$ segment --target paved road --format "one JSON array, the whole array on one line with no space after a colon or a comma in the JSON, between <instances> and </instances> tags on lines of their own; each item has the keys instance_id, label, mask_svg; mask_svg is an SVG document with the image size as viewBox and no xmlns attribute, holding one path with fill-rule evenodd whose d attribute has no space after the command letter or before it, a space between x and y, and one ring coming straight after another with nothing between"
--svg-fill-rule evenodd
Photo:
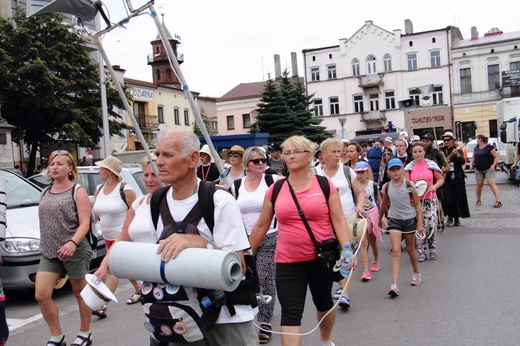
<instances>
[{"instance_id":1,"label":"paved road","mask_svg":"<svg viewBox=\"0 0 520 346\"><path fill-rule=\"evenodd\" d=\"M467 188L472 218L462 220L462 226L448 229L438 236L439 257L436 261L429 260L419 266L423 276L423 284L418 287L411 287L409 283L412 271L406 255L401 260L400 288L402 294L395 299L389 299L387 293L390 282L390 245L387 236L380 246L382 264L380 272L373 275L369 283L360 283L361 268L353 273L352 306L348 312L338 311L333 337L335 345L518 345L520 338L520 305L517 292L520 285L520 267L517 263L517 255L520 248L520 213L519 188L507 182L506 174L501 173L497 179L502 195L503 208L498 209L492 208L493 198L489 188L485 187L481 207L475 207L475 188L473 174L468 174ZM116 294L120 304L111 304L108 318L104 320L93 319L92 328L95 345L147 345L148 338L143 327L143 317L139 305L127 306L124 301L132 292L130 283L122 281ZM48 329L39 315L39 309L32 296L15 296L9 295L7 313L11 327L10 345L24 346L44 344L49 336ZM67 289L58 293L62 324L70 344L77 332L78 318L75 303ZM308 299L307 310L304 317L303 330L309 332L316 326L312 302ZM304 337L303 346L320 345L318 331ZM279 306L272 324L279 326ZM280 337L275 335L272 340L271 345L280 345Z\"/></svg>"}]
</instances>

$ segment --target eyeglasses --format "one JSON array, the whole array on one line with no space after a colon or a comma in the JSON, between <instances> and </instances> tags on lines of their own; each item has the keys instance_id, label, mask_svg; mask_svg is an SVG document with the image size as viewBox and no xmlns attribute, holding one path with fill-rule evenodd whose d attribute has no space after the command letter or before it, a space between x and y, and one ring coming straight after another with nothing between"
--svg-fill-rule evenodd
<instances>
[{"instance_id":1,"label":"eyeglasses","mask_svg":"<svg viewBox=\"0 0 520 346\"><path fill-rule=\"evenodd\" d=\"M259 159L252 159L248 161L251 162L256 165L260 163L261 162L263 164L267 163L267 159L266 158L263 158Z\"/></svg>"},{"instance_id":2,"label":"eyeglasses","mask_svg":"<svg viewBox=\"0 0 520 346\"><path fill-rule=\"evenodd\" d=\"M228 157L238 157L242 155L238 153L230 153L232 152L228 153Z\"/></svg>"},{"instance_id":3,"label":"eyeglasses","mask_svg":"<svg viewBox=\"0 0 520 346\"><path fill-rule=\"evenodd\" d=\"M392 153L387 152L385 153L383 154L385 155L392 155Z\"/></svg>"},{"instance_id":4,"label":"eyeglasses","mask_svg":"<svg viewBox=\"0 0 520 346\"><path fill-rule=\"evenodd\" d=\"M52 152L51 151L51 155L59 154L66 155L67 155L71 153L65 150L56 150Z\"/></svg>"},{"instance_id":5,"label":"eyeglasses","mask_svg":"<svg viewBox=\"0 0 520 346\"><path fill-rule=\"evenodd\" d=\"M299 150L297 149L292 152L290 151L286 151L282 154L285 156L291 156L292 154L297 155L299 155L304 153L308 153L311 151L305 150Z\"/></svg>"},{"instance_id":6,"label":"eyeglasses","mask_svg":"<svg viewBox=\"0 0 520 346\"><path fill-rule=\"evenodd\" d=\"M454 140L450 138L451 139L444 139L444 142L448 142Z\"/></svg>"}]
</instances>

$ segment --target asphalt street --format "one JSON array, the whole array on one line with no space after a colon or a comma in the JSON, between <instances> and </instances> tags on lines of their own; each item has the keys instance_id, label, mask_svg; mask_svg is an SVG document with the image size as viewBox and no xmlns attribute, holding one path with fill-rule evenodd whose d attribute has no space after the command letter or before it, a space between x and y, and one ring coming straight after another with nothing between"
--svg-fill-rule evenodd
<instances>
[{"instance_id":1,"label":"asphalt street","mask_svg":"<svg viewBox=\"0 0 520 346\"><path fill-rule=\"evenodd\" d=\"M492 207L494 199L489 188L485 185L481 207L476 206L474 177L470 172L467 182L467 190L472 218L462 219L462 226L447 228L445 232L438 235L438 260L428 260L420 265L423 281L419 287L413 287L408 284L413 273L406 253L401 257L400 296L391 300L387 294L391 282L390 263L390 243L387 235L380 245L381 269L372 275L372 280L366 283L359 281L362 269L358 268L352 275L351 308L347 311L338 310L332 341L337 345L518 345L520 338L520 308L517 289L520 285L520 267L517 263L517 254L520 247L520 207L519 188L508 182L505 173L500 173L497 178L502 197L503 207L498 209ZM116 295L120 304L110 304L107 318L103 320L92 319L93 345L148 345L148 336L143 326L144 319L140 304L126 306L125 301L132 293L132 288L128 281L122 279ZM49 337L49 331L32 296L7 294L7 313L11 334L8 345L24 346L44 345ZM68 286L56 293L63 327L69 345L78 333L79 321L77 306ZM316 327L315 310L311 300L308 296L302 330L309 335L303 336L303 346L320 345L319 331L312 331ZM274 330L279 330L280 309L277 304L273 321ZM280 345L280 337L275 334L270 345Z\"/></svg>"}]
</instances>

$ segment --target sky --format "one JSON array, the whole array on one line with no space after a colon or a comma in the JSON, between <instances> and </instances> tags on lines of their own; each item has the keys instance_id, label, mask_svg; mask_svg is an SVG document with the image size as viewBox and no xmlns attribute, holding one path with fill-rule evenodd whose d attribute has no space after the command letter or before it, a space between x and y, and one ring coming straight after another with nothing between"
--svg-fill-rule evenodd
<instances>
[{"instance_id":1,"label":"sky","mask_svg":"<svg viewBox=\"0 0 520 346\"><path fill-rule=\"evenodd\" d=\"M301 50L338 45L341 38L349 38L369 20L381 28L391 32L396 29L404 30L404 19L412 20L414 33L444 28L450 25L458 26L465 40L471 38L471 27L476 26L480 37L495 26L504 32L520 31L517 0L503 0L497 3L462 0L444 0L416 2L398 0L390 1L375 0L371 1L334 0L319 1L299 0L263 0L257 1L215 0L157 0L153 5L172 35L179 34L182 42L177 50L184 55L184 62L180 67L190 90L199 93L203 96L220 97L241 83L265 81L270 75L274 78L274 54L280 54L281 68L291 70L291 52L297 52L299 76L304 75ZM103 44L112 65L117 65L126 70L125 77L152 82L151 68L147 63L147 55L152 53L150 42L157 37L157 28L147 10L122 27L117 28L104 35ZM127 16L125 10L129 1L135 10L148 2L144 0L104 0L103 3L112 22L119 22Z\"/></svg>"}]
</instances>

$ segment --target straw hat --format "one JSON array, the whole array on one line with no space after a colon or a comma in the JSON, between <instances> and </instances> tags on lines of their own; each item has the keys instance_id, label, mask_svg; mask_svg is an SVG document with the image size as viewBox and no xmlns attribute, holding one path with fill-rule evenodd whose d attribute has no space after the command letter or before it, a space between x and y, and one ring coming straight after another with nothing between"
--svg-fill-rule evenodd
<instances>
[{"instance_id":1,"label":"straw hat","mask_svg":"<svg viewBox=\"0 0 520 346\"><path fill-rule=\"evenodd\" d=\"M453 133L453 132L448 131L446 132L442 135L443 140L446 136L447 137L454 139L455 139L455 137Z\"/></svg>"},{"instance_id":2,"label":"straw hat","mask_svg":"<svg viewBox=\"0 0 520 346\"><path fill-rule=\"evenodd\" d=\"M199 151L199 153L203 153L208 154L211 160L210 162L212 163L216 162L215 161L211 153L209 146L206 143Z\"/></svg>"},{"instance_id":3,"label":"straw hat","mask_svg":"<svg viewBox=\"0 0 520 346\"><path fill-rule=\"evenodd\" d=\"M90 274L86 274L85 276L87 284L80 293L82 297L87 306L94 311L100 308L112 300L118 302L115 296L106 285L102 282L96 284L97 276Z\"/></svg>"},{"instance_id":4,"label":"straw hat","mask_svg":"<svg viewBox=\"0 0 520 346\"><path fill-rule=\"evenodd\" d=\"M123 162L115 157L111 155L102 160L95 163L96 165L104 168L109 170L113 173L119 178L122 178L120 174L123 167Z\"/></svg>"},{"instance_id":5,"label":"straw hat","mask_svg":"<svg viewBox=\"0 0 520 346\"><path fill-rule=\"evenodd\" d=\"M244 152L245 152L244 148L238 145L235 145L230 148L232 149L226 149L222 152L222 156L225 161L229 163L229 159L228 155L230 152L234 153L238 153L243 156Z\"/></svg>"}]
</instances>

